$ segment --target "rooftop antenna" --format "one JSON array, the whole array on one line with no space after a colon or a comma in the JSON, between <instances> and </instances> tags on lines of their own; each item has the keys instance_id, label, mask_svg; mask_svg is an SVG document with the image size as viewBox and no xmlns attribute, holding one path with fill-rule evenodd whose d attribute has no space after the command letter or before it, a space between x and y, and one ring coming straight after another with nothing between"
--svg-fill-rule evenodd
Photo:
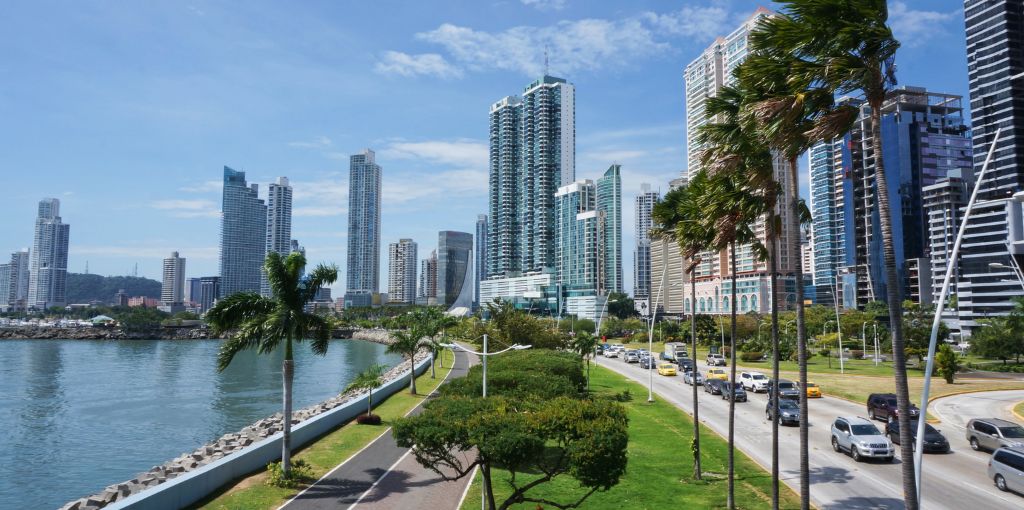
<instances>
[{"instance_id":1,"label":"rooftop antenna","mask_svg":"<svg viewBox=\"0 0 1024 510\"><path fill-rule=\"evenodd\" d=\"M549 73L549 47L546 43L544 53L544 74L546 77Z\"/></svg>"},{"instance_id":2,"label":"rooftop antenna","mask_svg":"<svg viewBox=\"0 0 1024 510\"><path fill-rule=\"evenodd\" d=\"M89 264L88 259L85 264L85 274L89 275Z\"/></svg>"}]
</instances>

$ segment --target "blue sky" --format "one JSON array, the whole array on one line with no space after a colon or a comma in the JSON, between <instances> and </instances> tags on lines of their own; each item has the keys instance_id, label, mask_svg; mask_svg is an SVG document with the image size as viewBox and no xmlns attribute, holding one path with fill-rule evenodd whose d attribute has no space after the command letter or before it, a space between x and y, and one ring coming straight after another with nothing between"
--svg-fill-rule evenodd
<instances>
[{"instance_id":1,"label":"blue sky","mask_svg":"<svg viewBox=\"0 0 1024 510\"><path fill-rule=\"evenodd\" d=\"M369 146L383 167L382 284L386 284L386 245L406 236L418 241L420 259L437 245L437 230L473 231L477 213L486 213L487 115L490 103L519 91L543 71L545 46L549 48L550 72L576 84L577 178L597 178L611 163L622 163L624 267L627 289L632 289L633 199L643 181L663 189L685 166L683 67L719 35L727 34L764 2L741 0L626 1L565 0L316 2L224 2L198 0L138 2L19 2L6 4L0 20L0 172L4 188L0 211L0 254L30 245L37 200L51 195L61 199L63 220L71 225L70 271L109 275L130 273L137 262L140 275L159 278L162 258L175 249L188 259L188 276L217 274L221 169L225 164L244 171L264 194L267 183L283 175L295 186L293 236L306 246L310 261L345 263L348 156ZM890 1L891 22L903 45L897 57L899 83L967 95L962 3L954 0Z\"/></svg>"}]
</instances>

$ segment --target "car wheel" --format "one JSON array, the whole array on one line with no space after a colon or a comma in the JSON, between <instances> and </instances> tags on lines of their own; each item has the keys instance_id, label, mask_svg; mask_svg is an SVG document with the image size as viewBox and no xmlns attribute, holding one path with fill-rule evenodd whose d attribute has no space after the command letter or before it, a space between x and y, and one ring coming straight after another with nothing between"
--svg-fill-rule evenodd
<instances>
[{"instance_id":1,"label":"car wheel","mask_svg":"<svg viewBox=\"0 0 1024 510\"><path fill-rule=\"evenodd\" d=\"M973 437L970 440L970 445L972 449L976 451L980 451L981 447L977 439Z\"/></svg>"},{"instance_id":2,"label":"car wheel","mask_svg":"<svg viewBox=\"0 0 1024 510\"><path fill-rule=\"evenodd\" d=\"M851 455L852 459L856 462L861 462L862 459L857 447L855 446L851 446Z\"/></svg>"},{"instance_id":3,"label":"car wheel","mask_svg":"<svg viewBox=\"0 0 1024 510\"><path fill-rule=\"evenodd\" d=\"M835 452L839 452L842 450L841 449L837 440L836 437L832 436L832 442L831 440L832 446Z\"/></svg>"},{"instance_id":4,"label":"car wheel","mask_svg":"<svg viewBox=\"0 0 1024 510\"><path fill-rule=\"evenodd\" d=\"M1005 492L1008 490L1006 484L1005 480L1003 476L999 474L997 474L994 479L996 487L1001 491Z\"/></svg>"},{"instance_id":5,"label":"car wheel","mask_svg":"<svg viewBox=\"0 0 1024 510\"><path fill-rule=\"evenodd\" d=\"M894 455L886 458L887 462L892 463L895 461Z\"/></svg>"},{"instance_id":6,"label":"car wheel","mask_svg":"<svg viewBox=\"0 0 1024 510\"><path fill-rule=\"evenodd\" d=\"M869 409L868 412L868 416L871 420L875 420L877 419L875 413L873 409Z\"/></svg>"}]
</instances>

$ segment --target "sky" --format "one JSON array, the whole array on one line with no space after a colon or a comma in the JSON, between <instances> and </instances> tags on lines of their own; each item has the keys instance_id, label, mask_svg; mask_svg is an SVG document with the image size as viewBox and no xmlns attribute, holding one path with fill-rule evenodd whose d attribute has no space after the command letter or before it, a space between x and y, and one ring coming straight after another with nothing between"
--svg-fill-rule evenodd
<instances>
[{"instance_id":1,"label":"sky","mask_svg":"<svg viewBox=\"0 0 1024 510\"><path fill-rule=\"evenodd\" d=\"M421 260L436 246L438 230L475 231L476 215L487 212L487 112L493 101L518 93L543 72L547 47L550 74L565 78L576 86L576 177L596 179L613 163L622 164L623 268L626 290L633 289L634 198L643 182L663 191L685 168L685 106L682 69L718 36L730 33L759 6L778 8L777 3L742 0L618 1L579 0L325 1L283 2L171 1L133 2L8 2L0 19L0 237L0 254L31 246L37 202L47 196L61 199L63 221L72 225L68 271L110 275L133 274L160 279L163 258L176 250L186 259L188 277L217 275L222 167L244 170L265 198L266 184L286 175L294 186L293 237L306 247L310 263L337 263L343 283L346 256L348 157L367 148L375 150L383 175L381 290L386 292L387 245L403 237L416 240ZM962 3L955 0L890 1L890 22L902 46L896 58L899 83L967 96L967 82Z\"/></svg>"}]
</instances>

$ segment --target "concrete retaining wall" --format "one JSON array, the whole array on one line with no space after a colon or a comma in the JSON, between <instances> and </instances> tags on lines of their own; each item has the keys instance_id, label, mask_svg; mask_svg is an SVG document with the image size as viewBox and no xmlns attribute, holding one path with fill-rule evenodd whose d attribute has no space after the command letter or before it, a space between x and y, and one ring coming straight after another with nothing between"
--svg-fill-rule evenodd
<instances>
[{"instance_id":1,"label":"concrete retaining wall","mask_svg":"<svg viewBox=\"0 0 1024 510\"><path fill-rule=\"evenodd\" d=\"M242 450L149 489L105 506L106 509L116 509L177 510L198 502L232 481L263 468L269 463L280 459L282 436L280 432ZM367 394L338 407L297 424L292 431L292 447L297 448L305 445L364 412L367 406ZM409 376L402 376L391 381L373 393L377 402L409 386ZM417 376L429 369L429 357L417 364L415 370Z\"/></svg>"}]
</instances>

